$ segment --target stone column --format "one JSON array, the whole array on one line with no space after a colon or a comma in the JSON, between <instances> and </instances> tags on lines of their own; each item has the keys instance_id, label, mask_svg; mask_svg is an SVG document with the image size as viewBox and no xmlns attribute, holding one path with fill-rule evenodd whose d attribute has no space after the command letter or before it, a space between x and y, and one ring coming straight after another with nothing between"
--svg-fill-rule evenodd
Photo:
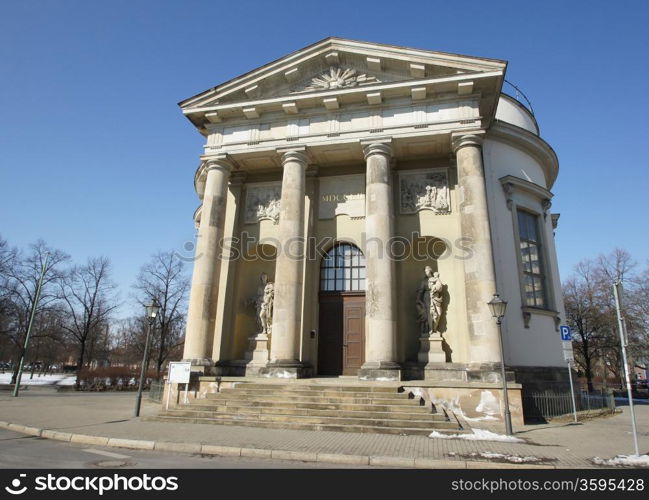
<instances>
[{"instance_id":1,"label":"stone column","mask_svg":"<svg viewBox=\"0 0 649 500\"><path fill-rule=\"evenodd\" d=\"M239 270L241 250L240 245L240 223L245 206L245 193L244 188L247 172L236 171L232 173L230 179L227 206L225 213L223 239L224 243L223 254L221 258L219 281L219 294L216 309L215 320L214 341L212 351L212 359L216 366L225 365L234 358L232 351L234 328L234 321L238 308L236 292L236 286ZM230 373L222 370L215 370L215 375Z\"/></svg>"},{"instance_id":2,"label":"stone column","mask_svg":"<svg viewBox=\"0 0 649 500\"><path fill-rule=\"evenodd\" d=\"M392 151L390 140L362 142L366 165L366 214L365 237L366 283L366 307L365 330L366 337L365 362L359 371L359 378L365 380L399 380L401 376L400 367L397 361L396 334L396 302L395 297L396 281L395 266L392 258L390 243L394 233L394 221L393 198L390 168Z\"/></svg>"},{"instance_id":3,"label":"stone column","mask_svg":"<svg viewBox=\"0 0 649 500\"><path fill-rule=\"evenodd\" d=\"M209 366L213 364L210 357L212 353L219 278L221 263L221 242L223 235L228 183L232 166L224 154L205 158L206 177L201 216L198 232L189 304L183 359L191 361L193 365Z\"/></svg>"},{"instance_id":4,"label":"stone column","mask_svg":"<svg viewBox=\"0 0 649 500\"><path fill-rule=\"evenodd\" d=\"M271 341L271 360L267 368L262 371L262 375L289 378L296 378L304 375L303 365L299 359L302 311L302 294L304 275L305 194L307 158L304 147L277 151L282 154L283 175L281 194L279 226L278 230L280 245L277 255L275 277L275 292Z\"/></svg>"},{"instance_id":5,"label":"stone column","mask_svg":"<svg viewBox=\"0 0 649 500\"><path fill-rule=\"evenodd\" d=\"M500 362L499 335L495 319L491 315L487 303L496 291L494 264L487 201L485 178L482 157L482 132L452 134L452 146L456 155L459 187L460 217L462 236L469 244L472 250L472 256L464 262L467 317L470 337L470 356L472 362L483 363Z\"/></svg>"}]
</instances>

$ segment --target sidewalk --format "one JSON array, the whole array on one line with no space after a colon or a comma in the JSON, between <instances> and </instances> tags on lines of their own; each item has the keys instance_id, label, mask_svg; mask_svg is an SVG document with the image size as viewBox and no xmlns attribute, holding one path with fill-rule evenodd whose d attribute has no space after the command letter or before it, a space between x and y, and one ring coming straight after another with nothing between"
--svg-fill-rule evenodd
<instances>
[{"instance_id":1,"label":"sidewalk","mask_svg":"<svg viewBox=\"0 0 649 500\"><path fill-rule=\"evenodd\" d=\"M525 443L432 438L421 436L409 436L265 429L251 427L147 422L133 417L135 393L94 393L56 392L52 387L30 387L14 399L9 392L0 392L0 427L50 438L89 444L233 456L251 456L269 458L406 467L443 468L527 467L582 468L599 467L591 461L595 457L606 459L634 453L628 407L622 407L623 413L585 421L584 425L572 425L568 422L515 428L516 437L524 439ZM649 406L637 406L636 411L641 455L649 453ZM161 406L143 399L141 416L156 415ZM491 426L492 432L503 433L500 429ZM24 429L19 426L28 426L36 429Z\"/></svg>"}]
</instances>

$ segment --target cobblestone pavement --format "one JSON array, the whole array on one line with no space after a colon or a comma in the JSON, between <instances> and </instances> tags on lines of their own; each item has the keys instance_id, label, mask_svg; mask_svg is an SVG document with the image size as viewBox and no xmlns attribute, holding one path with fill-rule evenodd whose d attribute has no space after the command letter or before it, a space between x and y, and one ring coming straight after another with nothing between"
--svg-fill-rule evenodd
<instances>
[{"instance_id":1,"label":"cobblestone pavement","mask_svg":"<svg viewBox=\"0 0 649 500\"><path fill-rule=\"evenodd\" d=\"M231 447L311 453L400 458L396 463L406 467L413 459L425 459L447 462L447 466L477 467L498 464L526 463L564 468L595 467L591 460L595 456L611 458L617 455L634 453L628 407L621 407L622 413L588 420L579 425L562 422L540 425L529 425L515 429L516 437L523 439L525 443L513 443L374 434L270 429L239 426L146 422L133 417L135 393L92 393L56 392L51 388L33 388L22 392L19 398L13 398L9 392L0 393L0 421L69 433L114 438L185 443L198 443ZM649 453L649 406L636 406L636 412L641 454ZM141 415L155 415L160 409L160 405L144 400ZM497 427L491 426L489 430L502 433ZM507 459L496 455L515 457Z\"/></svg>"}]
</instances>

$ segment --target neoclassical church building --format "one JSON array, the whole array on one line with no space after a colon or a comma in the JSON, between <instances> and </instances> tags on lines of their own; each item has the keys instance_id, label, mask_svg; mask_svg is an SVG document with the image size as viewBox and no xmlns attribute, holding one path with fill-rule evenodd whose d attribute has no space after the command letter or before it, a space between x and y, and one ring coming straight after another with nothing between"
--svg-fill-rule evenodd
<instances>
[{"instance_id":1,"label":"neoclassical church building","mask_svg":"<svg viewBox=\"0 0 649 500\"><path fill-rule=\"evenodd\" d=\"M502 91L507 62L496 60L329 37L179 103L183 113L206 139L194 181L200 205L193 216L198 233L183 358L206 377L251 377L293 379L316 377L354 377L359 381L397 381L440 390L441 398L470 387L498 387L501 357L498 326L487 304L497 292L508 304L502 324L505 363L516 388L568 379L558 326L565 318L553 235L558 216L550 212L553 185L559 172L556 153L540 136L535 117L524 105Z\"/></svg>"}]
</instances>

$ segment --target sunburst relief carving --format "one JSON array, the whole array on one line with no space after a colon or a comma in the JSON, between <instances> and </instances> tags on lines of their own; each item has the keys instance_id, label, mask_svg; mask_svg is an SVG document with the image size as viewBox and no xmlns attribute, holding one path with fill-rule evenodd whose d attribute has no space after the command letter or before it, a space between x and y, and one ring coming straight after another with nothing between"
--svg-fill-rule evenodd
<instances>
[{"instance_id":1,"label":"sunburst relief carving","mask_svg":"<svg viewBox=\"0 0 649 500\"><path fill-rule=\"evenodd\" d=\"M333 90L354 87L360 85L380 82L376 77L363 74L358 74L356 70L351 68L344 69L339 67L331 67L328 71L316 77L312 78L310 84L300 91Z\"/></svg>"}]
</instances>

